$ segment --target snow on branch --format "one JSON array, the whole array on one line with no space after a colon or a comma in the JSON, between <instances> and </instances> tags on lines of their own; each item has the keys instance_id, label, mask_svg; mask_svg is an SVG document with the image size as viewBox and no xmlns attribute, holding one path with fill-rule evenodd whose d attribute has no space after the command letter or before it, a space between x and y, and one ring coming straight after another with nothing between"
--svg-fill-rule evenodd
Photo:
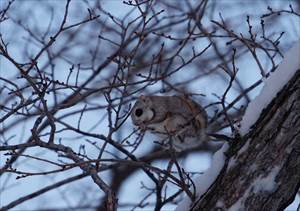
<instances>
[{"instance_id":1,"label":"snow on branch","mask_svg":"<svg viewBox=\"0 0 300 211\"><path fill-rule=\"evenodd\" d=\"M260 115L262 111L271 101L287 82L292 78L295 73L300 67L300 40L286 53L283 60L275 71L275 72L271 74L267 80L266 80L261 92L255 99L250 102L243 117L241 124L240 133L241 135L245 135L249 130L252 125L256 122Z\"/></svg>"}]
</instances>

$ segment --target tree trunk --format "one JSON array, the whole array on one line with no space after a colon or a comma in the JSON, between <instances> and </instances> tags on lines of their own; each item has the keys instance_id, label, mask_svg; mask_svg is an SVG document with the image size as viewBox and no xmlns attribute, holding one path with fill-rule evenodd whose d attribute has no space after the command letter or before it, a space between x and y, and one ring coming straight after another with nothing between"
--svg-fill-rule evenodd
<instances>
[{"instance_id":1,"label":"tree trunk","mask_svg":"<svg viewBox=\"0 0 300 211\"><path fill-rule=\"evenodd\" d=\"M289 82L262 112L255 125L252 126L252 130L245 136L237 139L232 143L224 166L215 182L205 194L193 204L191 210L196 211L227 210L235 210L268 211L283 210L294 200L300 185L300 81L300 70L298 70L294 76Z\"/></svg>"}]
</instances>

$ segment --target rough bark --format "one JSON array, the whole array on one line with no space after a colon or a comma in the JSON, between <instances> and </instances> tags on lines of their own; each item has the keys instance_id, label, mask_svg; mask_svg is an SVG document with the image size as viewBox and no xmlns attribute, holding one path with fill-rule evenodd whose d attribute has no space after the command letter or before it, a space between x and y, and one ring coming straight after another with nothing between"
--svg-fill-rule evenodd
<instances>
[{"instance_id":1,"label":"rough bark","mask_svg":"<svg viewBox=\"0 0 300 211\"><path fill-rule=\"evenodd\" d=\"M255 125L252 126L251 130L246 136L236 139L232 144L225 164L220 174L214 183L206 193L199 199L194 204L191 210L196 211L226 210L236 203L242 203L242 210L256 211L284 210L294 199L300 186L300 70L298 70L294 76L289 82L263 111Z\"/></svg>"}]
</instances>

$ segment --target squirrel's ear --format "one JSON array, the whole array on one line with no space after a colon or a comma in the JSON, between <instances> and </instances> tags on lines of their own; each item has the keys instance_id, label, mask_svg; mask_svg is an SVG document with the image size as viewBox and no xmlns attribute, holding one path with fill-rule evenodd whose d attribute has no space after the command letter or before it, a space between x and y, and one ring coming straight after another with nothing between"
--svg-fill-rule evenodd
<instances>
[{"instance_id":1,"label":"squirrel's ear","mask_svg":"<svg viewBox=\"0 0 300 211\"><path fill-rule=\"evenodd\" d=\"M139 100L145 101L146 97L147 96L141 95L139 98Z\"/></svg>"}]
</instances>

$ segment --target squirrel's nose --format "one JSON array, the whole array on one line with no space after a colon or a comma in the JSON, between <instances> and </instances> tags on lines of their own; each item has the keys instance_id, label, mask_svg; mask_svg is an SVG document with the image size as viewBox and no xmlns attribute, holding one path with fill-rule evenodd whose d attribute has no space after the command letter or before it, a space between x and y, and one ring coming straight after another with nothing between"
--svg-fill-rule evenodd
<instances>
[{"instance_id":1,"label":"squirrel's nose","mask_svg":"<svg viewBox=\"0 0 300 211\"><path fill-rule=\"evenodd\" d=\"M143 114L143 110L139 108L138 107L135 111L135 115L138 117L139 117Z\"/></svg>"}]
</instances>

